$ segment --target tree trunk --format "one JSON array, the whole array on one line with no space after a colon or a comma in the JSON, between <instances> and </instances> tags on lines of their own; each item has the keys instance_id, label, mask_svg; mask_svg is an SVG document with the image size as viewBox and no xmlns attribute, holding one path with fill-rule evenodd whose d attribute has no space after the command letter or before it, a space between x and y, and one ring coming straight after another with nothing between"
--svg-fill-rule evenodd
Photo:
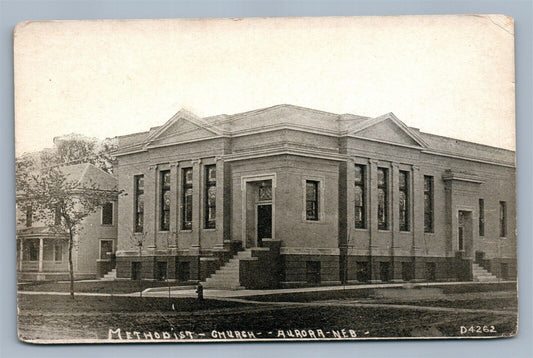
<instances>
[{"instance_id":1,"label":"tree trunk","mask_svg":"<svg viewBox=\"0 0 533 358\"><path fill-rule=\"evenodd\" d=\"M74 279L73 262L72 258L73 244L73 235L72 230L69 230L69 245L68 249L69 253L69 264L70 284L70 295L73 299L74 295Z\"/></svg>"}]
</instances>

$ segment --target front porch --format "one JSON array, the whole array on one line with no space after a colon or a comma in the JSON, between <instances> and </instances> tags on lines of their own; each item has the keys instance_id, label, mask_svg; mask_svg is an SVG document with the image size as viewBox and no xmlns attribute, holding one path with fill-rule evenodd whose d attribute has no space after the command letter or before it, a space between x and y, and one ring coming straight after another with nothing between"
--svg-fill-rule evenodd
<instances>
[{"instance_id":1,"label":"front porch","mask_svg":"<svg viewBox=\"0 0 533 358\"><path fill-rule=\"evenodd\" d=\"M60 280L69 278L68 253L68 239L61 236L42 236L40 237L31 236L27 237L20 237L17 241L17 271L19 280Z\"/></svg>"}]
</instances>

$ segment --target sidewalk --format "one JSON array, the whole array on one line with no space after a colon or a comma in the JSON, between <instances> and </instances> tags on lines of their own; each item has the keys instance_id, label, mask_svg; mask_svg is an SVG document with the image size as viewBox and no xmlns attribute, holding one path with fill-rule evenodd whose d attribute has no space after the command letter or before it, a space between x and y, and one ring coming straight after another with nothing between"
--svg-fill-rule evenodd
<instances>
[{"instance_id":1,"label":"sidewalk","mask_svg":"<svg viewBox=\"0 0 533 358\"><path fill-rule=\"evenodd\" d=\"M467 282L444 282L422 283L399 283L377 284L354 285L338 286L325 286L298 288L282 289L254 290L228 290L204 289L204 298L234 298L256 296L272 296L288 294L303 293L337 292L348 291L386 289L410 289L437 288L449 286L490 285L512 284L516 281L503 281L491 283ZM143 291L143 296L148 297L168 297L169 293L169 289L165 287L159 287L157 288L150 288ZM170 287L170 297L196 297L196 288L186 289L178 289L175 287Z\"/></svg>"},{"instance_id":2,"label":"sidewalk","mask_svg":"<svg viewBox=\"0 0 533 358\"><path fill-rule=\"evenodd\" d=\"M356 293L360 291L361 295L371 292L381 291L383 293L388 293L388 290L395 291L402 296L406 294L410 294L414 297L444 295L446 294L436 292L447 288L452 289L465 289L472 292L476 292L475 286L499 286L501 287L493 290L482 290L487 292L502 290L502 286L516 285L516 281L503 281L499 282L482 283L478 282L443 282L421 283L390 283L337 286L326 286L280 289L251 290L247 289L235 290L204 289L204 298L212 298L216 299L231 298L240 298L255 297L264 300L270 296L274 299L285 299L284 295L292 296L297 295L310 296L323 294L322 299L326 296L332 296L340 295L344 292ZM170 286L170 296L177 298L197 298L196 286ZM142 293L143 297L169 297L169 287L156 287L145 289ZM134 297L139 296L139 291L127 293L107 293L85 292L75 292L75 296L115 296ZM28 291L20 290L17 294L28 295L69 295L69 292L46 291Z\"/></svg>"}]
</instances>

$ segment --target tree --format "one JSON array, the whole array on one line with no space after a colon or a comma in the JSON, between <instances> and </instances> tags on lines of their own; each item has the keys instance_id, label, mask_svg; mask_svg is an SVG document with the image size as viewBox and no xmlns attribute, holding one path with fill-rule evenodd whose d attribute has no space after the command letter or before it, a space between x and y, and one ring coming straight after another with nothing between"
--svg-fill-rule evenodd
<instances>
[{"instance_id":1,"label":"tree","mask_svg":"<svg viewBox=\"0 0 533 358\"><path fill-rule=\"evenodd\" d=\"M74 180L65 172L64 167L55 167L33 168L24 160L18 160L16 175L17 193L17 204L21 207L27 207L31 205L34 217L39 221L45 223L55 232L68 235L68 252L70 283L70 295L74 297L74 275L72 255L76 235L81 229L80 225L86 217L93 213L103 204L115 198L118 194L117 190L102 189L92 182L80 184L78 180ZM56 214L62 220L56 221Z\"/></svg>"},{"instance_id":2,"label":"tree","mask_svg":"<svg viewBox=\"0 0 533 358\"><path fill-rule=\"evenodd\" d=\"M130 231L132 230L127 229L129 232L129 240L132 245L137 247L138 249L139 258L142 263L142 253L143 247L147 240L147 232L138 233L134 233ZM142 280L141 273L138 273L139 277L138 276L139 292L141 299L142 297Z\"/></svg>"},{"instance_id":3,"label":"tree","mask_svg":"<svg viewBox=\"0 0 533 358\"><path fill-rule=\"evenodd\" d=\"M115 141L109 138L101 141L96 138L91 138L78 134L70 134L54 138L54 148L50 150L42 151L40 157L41 162L48 166L57 165L57 166L84 163L90 163L111 174L115 160L110 153L117 148Z\"/></svg>"}]
</instances>

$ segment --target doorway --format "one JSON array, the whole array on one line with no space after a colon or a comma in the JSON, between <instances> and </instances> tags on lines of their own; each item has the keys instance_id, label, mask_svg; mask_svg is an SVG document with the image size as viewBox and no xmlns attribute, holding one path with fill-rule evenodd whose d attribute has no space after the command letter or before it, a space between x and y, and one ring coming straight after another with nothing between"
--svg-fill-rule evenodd
<instances>
[{"instance_id":1,"label":"doorway","mask_svg":"<svg viewBox=\"0 0 533 358\"><path fill-rule=\"evenodd\" d=\"M262 240L266 238L271 238L272 234L272 204L258 204L257 209L257 246L262 248Z\"/></svg>"},{"instance_id":2,"label":"doorway","mask_svg":"<svg viewBox=\"0 0 533 358\"><path fill-rule=\"evenodd\" d=\"M457 232L458 242L457 247L459 251L464 251L464 257L472 257L473 242L472 211L459 211L458 214L458 234Z\"/></svg>"},{"instance_id":3,"label":"doorway","mask_svg":"<svg viewBox=\"0 0 533 358\"><path fill-rule=\"evenodd\" d=\"M275 174L270 175L252 176L242 178L242 186L244 190L242 210L243 210L242 232L243 234L243 246L247 248L262 247L264 239L273 239L275 228L274 218L275 216Z\"/></svg>"}]
</instances>

